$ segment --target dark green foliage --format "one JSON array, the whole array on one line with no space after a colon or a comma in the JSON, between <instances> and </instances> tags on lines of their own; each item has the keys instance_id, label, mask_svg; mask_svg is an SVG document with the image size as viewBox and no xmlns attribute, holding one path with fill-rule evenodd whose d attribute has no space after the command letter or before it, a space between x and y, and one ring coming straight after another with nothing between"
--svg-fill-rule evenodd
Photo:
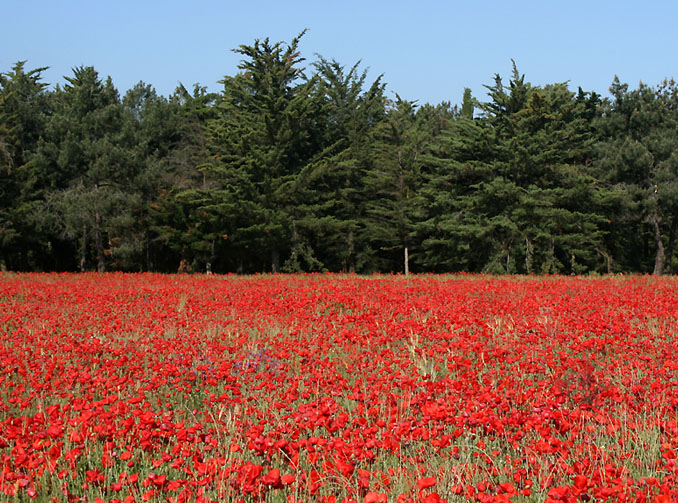
<instances>
[{"instance_id":1,"label":"dark green foliage","mask_svg":"<svg viewBox=\"0 0 678 503\"><path fill-rule=\"evenodd\" d=\"M134 134L126 123L126 117L117 92L109 77L105 82L100 80L97 72L91 67L74 68L73 77L66 77L67 85L56 90L53 96L53 113L46 125L43 138L36 152L35 165L39 169L37 185L45 191L44 201L36 210L36 218L44 228L59 238L77 242L77 261L80 270L86 270L93 262L99 272L125 256L125 247L130 246L129 237L134 209L139 203L137 195L131 188L131 183L137 174L133 160Z\"/></svg>"},{"instance_id":2,"label":"dark green foliage","mask_svg":"<svg viewBox=\"0 0 678 503\"><path fill-rule=\"evenodd\" d=\"M424 115L416 115L416 103L400 99L399 95L389 109L386 118L377 128L371 154L374 165L366 176L367 200L367 222L366 231L373 248L380 251L384 262L380 269L409 272L409 256L416 241L415 225L421 218L421 210L420 190L422 183L422 170L425 165L423 155L429 138Z\"/></svg>"},{"instance_id":3,"label":"dark green foliage","mask_svg":"<svg viewBox=\"0 0 678 503\"><path fill-rule=\"evenodd\" d=\"M303 60L297 51L301 34L288 45L281 43L271 44L269 40L257 41L251 46L242 45L235 51L245 58L239 66L241 71L234 77L224 77L224 89L218 104L219 116L207 123L209 147L213 159L205 169L214 186L197 195L199 207L224 222L220 234L228 237L228 253L241 268L278 271L291 250L300 246L294 227L294 209L297 204L298 176L312 151L314 110L308 97L314 85L313 80L305 79L300 64Z\"/></svg>"},{"instance_id":4,"label":"dark green foliage","mask_svg":"<svg viewBox=\"0 0 678 503\"><path fill-rule=\"evenodd\" d=\"M140 83L126 94L123 103L132 113L135 119L137 139L136 160L141 166L134 183L142 202L137 218L138 226L138 236L146 270L176 271L183 259L197 269L206 267L213 259L213 243L217 241L213 236L201 233L203 218L191 218L191 206L193 202L192 191L208 187L204 170L209 157L206 144L205 123L216 116L214 105L216 94L208 93L204 87L196 85L191 93L181 84L169 100L158 96L151 87Z\"/></svg>"},{"instance_id":5,"label":"dark green foliage","mask_svg":"<svg viewBox=\"0 0 678 503\"><path fill-rule=\"evenodd\" d=\"M223 77L223 91L217 95L196 84L191 92L181 85L167 98L157 95L152 86L141 82L120 97L110 78L101 80L93 67L79 67L52 91L40 80L43 68L27 71L22 61L0 76L0 270L135 270L215 272L307 271L386 272L460 271L502 273L673 272L676 268L674 252L678 223L678 89L673 81L632 89L615 79L609 101L594 93L570 91L565 83L533 87L514 67L507 85L498 74L488 88L488 102L479 102L466 88L459 108L448 103L418 106L415 101L386 99L386 86L381 76L370 82L358 63L350 67L320 56L306 68L299 47L303 32L288 44L264 39L234 50L243 57L236 75Z\"/></svg>"},{"instance_id":6,"label":"dark green foliage","mask_svg":"<svg viewBox=\"0 0 678 503\"><path fill-rule=\"evenodd\" d=\"M594 139L590 121L585 116L597 102L597 96L575 95L563 83L539 88L527 84L514 65L514 73L507 87L497 75L494 85L488 87L490 101L479 105L482 115L475 119L463 116L440 137L433 151L431 163L435 168L429 178L425 193L428 199L429 218L424 224L428 266L434 270L439 263L450 270L511 273L577 273L598 268L598 257L602 242L601 224L604 220L599 214L602 194L588 166Z\"/></svg>"},{"instance_id":7,"label":"dark green foliage","mask_svg":"<svg viewBox=\"0 0 678 503\"><path fill-rule=\"evenodd\" d=\"M678 221L678 94L678 88L674 81L666 81L654 89L641 83L638 89L631 91L616 78L610 90L614 100L605 103L605 118L597 123L603 139L597 146L596 163L600 176L616 190L617 195L615 211L610 213L611 219L609 247L617 269L650 272L657 274L673 270L672 260Z\"/></svg>"},{"instance_id":8,"label":"dark green foliage","mask_svg":"<svg viewBox=\"0 0 678 503\"><path fill-rule=\"evenodd\" d=\"M377 270L376 256L365 233L366 198L365 177L373 167L371 148L376 127L383 118L385 110L384 86L380 76L365 90L367 71L359 72L359 62L348 70L338 63L320 58L314 65L316 72L315 84L311 97L317 117L314 127L319 134L317 152L304 167L299 177L302 199L296 208L297 214L296 231L305 237L308 251L313 251L316 258L315 268L335 271L362 272ZM294 258L298 261L301 249Z\"/></svg>"},{"instance_id":9,"label":"dark green foliage","mask_svg":"<svg viewBox=\"0 0 678 503\"><path fill-rule=\"evenodd\" d=\"M0 74L0 268L23 269L59 268L59 264L49 261L49 245L45 246L46 237L36 229L33 214L37 201L43 193L39 184L42 174L33 161L50 113L50 98L46 90L47 84L41 82L41 74L46 68L25 71L25 62L18 62L11 72Z\"/></svg>"},{"instance_id":10,"label":"dark green foliage","mask_svg":"<svg viewBox=\"0 0 678 503\"><path fill-rule=\"evenodd\" d=\"M465 87L461 109L461 117L465 119L473 119L474 115L474 111L475 105L472 96L471 89Z\"/></svg>"}]
</instances>

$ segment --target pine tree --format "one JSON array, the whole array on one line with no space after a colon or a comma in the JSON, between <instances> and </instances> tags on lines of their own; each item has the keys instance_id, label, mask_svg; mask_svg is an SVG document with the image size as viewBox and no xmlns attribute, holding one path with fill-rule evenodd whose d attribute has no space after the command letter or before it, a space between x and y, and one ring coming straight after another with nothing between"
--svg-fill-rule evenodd
<instances>
[{"instance_id":1,"label":"pine tree","mask_svg":"<svg viewBox=\"0 0 678 503\"><path fill-rule=\"evenodd\" d=\"M102 82L93 67L74 68L72 77L66 77L67 85L56 90L54 97L54 113L47 124L44 137L39 147L35 164L41 178L40 185L46 188L45 203L40 210L40 218L45 226L58 230L65 238L79 241L77 255L80 270L86 270L90 261L90 244L93 244L94 258L97 271L105 271L115 254L118 244L123 241L131 221L131 213L140 201L130 185L136 174L130 148L134 140L131 129L125 125L125 117L118 93L110 78Z\"/></svg>"},{"instance_id":2,"label":"pine tree","mask_svg":"<svg viewBox=\"0 0 678 503\"><path fill-rule=\"evenodd\" d=\"M435 169L424 192L427 196L429 217L426 223L429 238L425 242L430 263L447 251L443 264L446 269L509 273L520 272L528 273L579 272L600 267L599 258L602 242L601 189L588 166L594 137L589 117L591 104L568 90L565 83L536 88L526 82L514 64L512 79L507 87L496 75L494 85L488 87L490 101L479 105L482 114L477 120L462 116L444 136L432 160ZM599 98L594 95L589 98L595 103Z\"/></svg>"},{"instance_id":3,"label":"pine tree","mask_svg":"<svg viewBox=\"0 0 678 503\"><path fill-rule=\"evenodd\" d=\"M377 129L373 146L374 168L367 174L366 181L368 200L367 204L368 224L366 232L375 249L379 250L392 260L392 252L397 252L402 258L402 271L408 275L410 269L409 258L416 225L421 216L420 211L420 188L422 177L423 156L427 141L426 132L416 113L416 103L402 99L396 94L396 101L389 110L385 119Z\"/></svg>"},{"instance_id":4,"label":"pine tree","mask_svg":"<svg viewBox=\"0 0 678 503\"><path fill-rule=\"evenodd\" d=\"M183 259L196 270L210 269L220 241L215 237L211 239L196 231L196 225L203 221L202 213L191 213L189 206L193 201L191 191L206 188L206 178L199 168L206 163L208 155L205 146L204 123L214 115L214 102L216 95L196 84L192 94L180 84L169 100L156 94L152 86L140 83L125 94L123 105L132 114L136 137L135 161L140 165L134 183L142 202L136 215L138 248L143 255L136 260L144 262L147 270L175 271Z\"/></svg>"},{"instance_id":5,"label":"pine tree","mask_svg":"<svg viewBox=\"0 0 678 503\"><path fill-rule=\"evenodd\" d=\"M364 235L365 221L365 175L372 168L373 162L371 146L375 129L384 116L384 86L380 76L366 88L367 70L359 71L359 62L347 70L339 63L320 58L314 63L315 75L312 99L317 112L316 130L320 132L317 153L305 166L300 176L300 203L297 208L301 217L297 219L297 230L303 232L315 253L316 266L336 271L352 272L376 268L374 253Z\"/></svg>"},{"instance_id":6,"label":"pine tree","mask_svg":"<svg viewBox=\"0 0 678 503\"><path fill-rule=\"evenodd\" d=\"M257 269L268 262L267 269L277 273L292 250L300 248L299 236L294 227L294 210L297 205L298 176L312 153L313 111L310 95L315 82L305 79L300 64L304 61L297 49L302 33L288 45L280 42L273 44L267 39L256 41L252 46L242 45L235 51L244 57L236 76L223 78L224 88L219 105L221 116L208 124L210 151L214 158L209 168L209 174L220 186L210 194L210 211L219 211L229 226L221 233L229 236L228 244L231 251L241 263L248 262L250 267Z\"/></svg>"},{"instance_id":7,"label":"pine tree","mask_svg":"<svg viewBox=\"0 0 678 503\"><path fill-rule=\"evenodd\" d=\"M675 134L678 123L678 88L674 81L667 81L654 88L641 83L638 89L632 90L615 78L610 90L614 100L606 104L604 119L597 122L604 140L597 147L597 166L601 174L619 194L618 211L613 214L615 228L623 230L614 234L615 240L609 245L614 248L613 255L622 269L651 272L661 276L667 266L670 271L678 222L678 140Z\"/></svg>"},{"instance_id":8,"label":"pine tree","mask_svg":"<svg viewBox=\"0 0 678 503\"><path fill-rule=\"evenodd\" d=\"M32 216L35 200L39 195L40 188L37 183L39 175L32 162L48 117L50 105L46 90L47 84L41 81L41 74L47 68L39 68L27 71L23 61L15 64L10 72L0 74L0 268L21 269L39 269L43 267L56 267L53 263L48 265L50 252L47 238L36 229Z\"/></svg>"}]
</instances>

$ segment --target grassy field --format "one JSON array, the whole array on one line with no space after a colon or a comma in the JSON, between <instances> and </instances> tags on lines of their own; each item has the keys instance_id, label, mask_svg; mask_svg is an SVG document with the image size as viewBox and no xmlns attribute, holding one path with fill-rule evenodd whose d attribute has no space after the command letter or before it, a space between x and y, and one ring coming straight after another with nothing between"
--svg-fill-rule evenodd
<instances>
[{"instance_id":1,"label":"grassy field","mask_svg":"<svg viewBox=\"0 0 678 503\"><path fill-rule=\"evenodd\" d=\"M183 502L231 501L410 502L676 501L678 429L678 279L633 277L585 278L559 277L270 275L266 276L58 275L1 274L0 279L0 501Z\"/></svg>"}]
</instances>

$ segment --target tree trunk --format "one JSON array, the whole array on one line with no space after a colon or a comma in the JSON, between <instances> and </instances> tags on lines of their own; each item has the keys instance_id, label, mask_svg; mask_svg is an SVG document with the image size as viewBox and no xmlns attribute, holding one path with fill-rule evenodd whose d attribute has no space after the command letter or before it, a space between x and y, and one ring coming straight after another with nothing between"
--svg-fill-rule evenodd
<instances>
[{"instance_id":1,"label":"tree trunk","mask_svg":"<svg viewBox=\"0 0 678 503\"><path fill-rule=\"evenodd\" d=\"M505 266L506 274L511 274L511 259L512 243L512 239L508 244L507 248L506 249L507 256L506 257L506 262Z\"/></svg>"},{"instance_id":2,"label":"tree trunk","mask_svg":"<svg viewBox=\"0 0 678 503\"><path fill-rule=\"evenodd\" d=\"M354 237L354 233L352 229L349 232L347 241L348 249L348 260L347 258L348 266L348 273L355 273L355 265L354 254L355 250Z\"/></svg>"},{"instance_id":3,"label":"tree trunk","mask_svg":"<svg viewBox=\"0 0 678 503\"><path fill-rule=\"evenodd\" d=\"M146 231L145 235L146 239L146 269L148 272L152 271L153 266L151 256L151 243L150 232Z\"/></svg>"},{"instance_id":4,"label":"tree trunk","mask_svg":"<svg viewBox=\"0 0 678 503\"><path fill-rule=\"evenodd\" d=\"M213 238L210 245L210 255L208 260L206 264L206 274L210 275L211 273L212 275L212 264L216 258L215 253L215 239Z\"/></svg>"},{"instance_id":5,"label":"tree trunk","mask_svg":"<svg viewBox=\"0 0 678 503\"><path fill-rule=\"evenodd\" d=\"M553 236L551 236L550 241L549 250L548 269L543 272L550 273L554 273L556 272L555 267L555 242Z\"/></svg>"},{"instance_id":6,"label":"tree trunk","mask_svg":"<svg viewBox=\"0 0 678 503\"><path fill-rule=\"evenodd\" d=\"M95 214L95 226L94 231L95 245L97 257L97 271L101 273L101 272L105 272L105 255L103 241L103 237L101 229L101 217L98 211Z\"/></svg>"},{"instance_id":7,"label":"tree trunk","mask_svg":"<svg viewBox=\"0 0 678 503\"><path fill-rule=\"evenodd\" d=\"M604 258L606 262L606 266L607 274L611 274L611 262L612 260L610 254L605 251L602 249L596 248L596 251Z\"/></svg>"},{"instance_id":8,"label":"tree trunk","mask_svg":"<svg viewBox=\"0 0 678 503\"><path fill-rule=\"evenodd\" d=\"M301 270L301 265L299 261L299 252L301 249L300 239L294 221L292 223L292 234L291 239L292 247L289 262L290 266L285 268L287 272L297 272Z\"/></svg>"},{"instance_id":9,"label":"tree trunk","mask_svg":"<svg viewBox=\"0 0 678 503\"><path fill-rule=\"evenodd\" d=\"M272 248L271 253L271 273L275 273L279 272L280 264L280 259L278 247L274 245Z\"/></svg>"},{"instance_id":10,"label":"tree trunk","mask_svg":"<svg viewBox=\"0 0 678 503\"><path fill-rule=\"evenodd\" d=\"M526 272L528 275L532 273L532 254L533 252L532 247L526 235L525 239L526 245L526 253L525 260Z\"/></svg>"},{"instance_id":11,"label":"tree trunk","mask_svg":"<svg viewBox=\"0 0 678 503\"><path fill-rule=\"evenodd\" d=\"M85 272L86 261L87 243L87 229L86 225L83 225L83 230L81 246L80 261L79 265L80 269L80 272Z\"/></svg>"},{"instance_id":12,"label":"tree trunk","mask_svg":"<svg viewBox=\"0 0 678 503\"><path fill-rule=\"evenodd\" d=\"M662 275L665 261L665 250L662 237L661 229L659 225L659 219L655 208L650 218L650 223L652 224L654 231L654 236L656 247L655 265L654 266L653 275Z\"/></svg>"},{"instance_id":13,"label":"tree trunk","mask_svg":"<svg viewBox=\"0 0 678 503\"><path fill-rule=\"evenodd\" d=\"M672 263L672 259L673 251L675 244L675 238L678 225L678 218L674 217L672 220L669 237L668 245L666 249L665 266L665 273L671 274L673 272Z\"/></svg>"}]
</instances>

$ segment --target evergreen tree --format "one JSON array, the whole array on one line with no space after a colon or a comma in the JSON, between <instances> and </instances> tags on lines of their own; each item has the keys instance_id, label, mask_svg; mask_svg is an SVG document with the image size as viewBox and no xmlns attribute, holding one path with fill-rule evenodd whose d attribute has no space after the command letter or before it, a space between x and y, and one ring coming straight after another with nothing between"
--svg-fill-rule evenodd
<instances>
[{"instance_id":1,"label":"evergreen tree","mask_svg":"<svg viewBox=\"0 0 678 503\"><path fill-rule=\"evenodd\" d=\"M423 155L427 140L426 131L415 113L416 103L402 99L396 95L396 101L388 112L386 118L377 129L373 146L374 167L367 175L366 180L368 199L368 224L366 232L375 248L386 253L386 257L393 259L392 252L397 251L402 258L402 268L398 268L406 274L410 273L409 256L415 232L416 222L421 218L419 194L422 177Z\"/></svg>"},{"instance_id":2,"label":"evergreen tree","mask_svg":"<svg viewBox=\"0 0 678 503\"><path fill-rule=\"evenodd\" d=\"M145 262L146 270L176 271L182 260L190 262L197 270L211 262L213 241L206 247L202 236L191 227L201 219L189 220L185 192L205 187L205 175L198 169L208 161L204 133L204 123L212 116L215 94L207 93L205 88L196 84L192 94L181 84L169 100L156 94L152 86L140 83L125 94L123 105L132 114L136 137L135 161L140 165L134 183L142 202L136 217L138 248L144 255L136 260ZM211 254L204 255L207 247Z\"/></svg>"},{"instance_id":3,"label":"evergreen tree","mask_svg":"<svg viewBox=\"0 0 678 503\"><path fill-rule=\"evenodd\" d=\"M234 50L243 57L236 75L223 78L224 90L217 96L197 84L191 92L181 85L166 99L142 81L120 97L110 78L102 81L93 67L77 67L63 86L50 91L40 78L44 69L27 70L23 61L0 75L0 270L122 270L271 271L449 271L512 273L652 272L660 274L677 270L675 251L678 229L678 88L673 80L632 90L615 78L610 101L563 84L532 86L514 65L508 85L496 74L485 103L478 102L467 87L459 108L446 103L418 107L414 101L386 100L382 75L368 83L367 71L318 56L307 79L298 47L304 32L289 43L259 40Z\"/></svg>"},{"instance_id":4,"label":"evergreen tree","mask_svg":"<svg viewBox=\"0 0 678 503\"><path fill-rule=\"evenodd\" d=\"M303 255L307 267L311 265L309 250L314 252L315 267L348 272L371 270L376 268L375 255L364 232L366 222L365 207L365 177L373 165L371 146L375 129L384 116L384 86L380 76L366 88L367 70L359 71L359 61L348 70L337 62L320 58L313 64L316 71L312 98L316 112L315 128L319 133L317 153L304 167L299 178L300 196L297 223L298 231L303 233L309 246L296 255Z\"/></svg>"},{"instance_id":5,"label":"evergreen tree","mask_svg":"<svg viewBox=\"0 0 678 503\"><path fill-rule=\"evenodd\" d=\"M262 267L275 272L280 271L285 258L290 257L291 251L300 248L299 235L294 226L298 176L312 153L313 109L309 97L315 82L305 79L300 64L304 61L297 49L302 33L289 44L258 40L251 46L243 45L235 51L245 58L239 66L240 72L236 76L223 78L224 88L219 105L221 116L208 124L209 147L214 159L209 168L209 174L219 186L200 196L206 199L202 205L206 211L218 214L227 227L218 231L223 235L227 235L230 252L238 262L256 270Z\"/></svg>"},{"instance_id":6,"label":"evergreen tree","mask_svg":"<svg viewBox=\"0 0 678 503\"><path fill-rule=\"evenodd\" d=\"M513 77L507 87L497 75L493 86L488 86L490 101L479 105L483 116L473 120L462 116L444 137L433 158L435 169L426 189L429 210L427 247L429 264L447 251L449 257L442 262L449 269L507 273L520 272L531 273L578 272L599 267L599 251L602 245L601 190L588 167L594 136L587 115L599 100L596 94L581 101L563 83L539 88L527 84L514 65Z\"/></svg>"},{"instance_id":7,"label":"evergreen tree","mask_svg":"<svg viewBox=\"0 0 678 503\"><path fill-rule=\"evenodd\" d=\"M472 93L470 88L465 88L463 98L460 114L462 118L467 119L473 119L474 115L474 102L472 97Z\"/></svg>"},{"instance_id":8,"label":"evergreen tree","mask_svg":"<svg viewBox=\"0 0 678 503\"><path fill-rule=\"evenodd\" d=\"M66 238L79 241L77 256L80 271L89 267L91 244L97 271L105 271L110 261L114 260L131 224L133 209L140 203L131 183L136 174L131 152L134 139L131 129L125 124L125 118L118 94L110 78L102 82L93 67L79 67L74 69L72 77L66 77L67 85L56 90L54 97L54 113L47 124L44 137L39 147L35 163L41 178L40 185L46 188L45 201L39 216L45 226L60 232Z\"/></svg>"},{"instance_id":9,"label":"evergreen tree","mask_svg":"<svg viewBox=\"0 0 678 503\"><path fill-rule=\"evenodd\" d=\"M655 89L641 83L638 89L632 90L615 78L610 90L614 100L606 104L604 119L597 122L604 140L597 147L597 166L600 172L619 194L618 211L613 215L616 232L610 246L614 257L623 270L647 271L659 275L664 273L667 263L670 270L678 222L678 141L675 132L678 127L678 90L674 81L666 81Z\"/></svg>"},{"instance_id":10,"label":"evergreen tree","mask_svg":"<svg viewBox=\"0 0 678 503\"><path fill-rule=\"evenodd\" d=\"M44 236L36 229L32 213L40 189L36 182L39 175L32 162L50 112L49 96L46 91L47 84L41 81L41 74L47 68L39 68L29 71L25 71L25 62L17 62L10 72L0 74L0 268L7 268L23 270L59 267L54 263L50 263L48 256L51 250L45 244Z\"/></svg>"}]
</instances>

